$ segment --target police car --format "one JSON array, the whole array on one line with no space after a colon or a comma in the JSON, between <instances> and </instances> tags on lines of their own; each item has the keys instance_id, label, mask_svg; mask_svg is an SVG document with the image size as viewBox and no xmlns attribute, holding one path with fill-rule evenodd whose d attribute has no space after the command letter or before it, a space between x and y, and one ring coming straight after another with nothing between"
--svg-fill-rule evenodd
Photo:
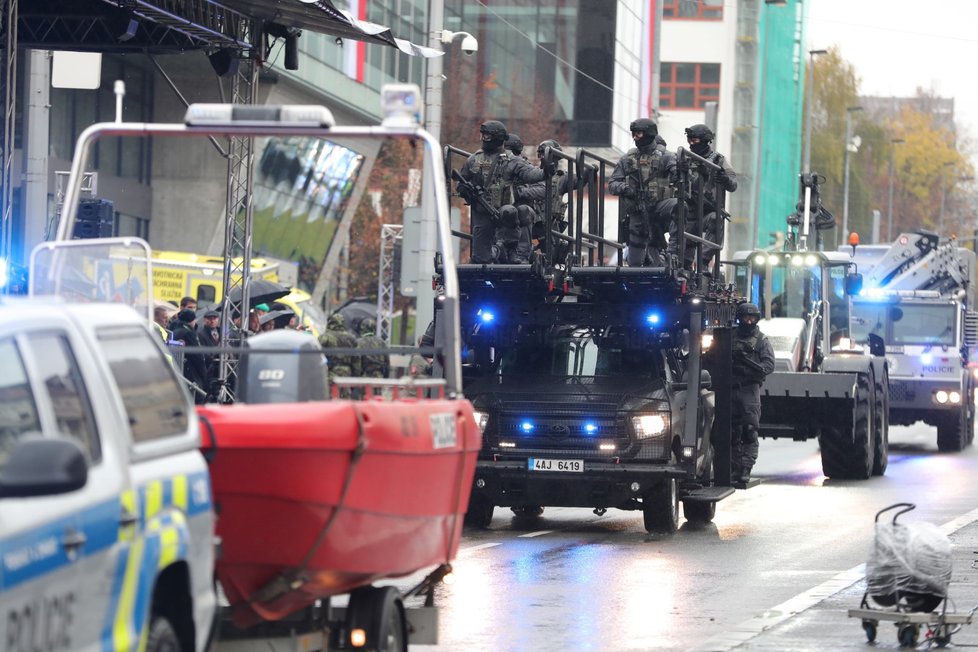
<instances>
[{"instance_id":1,"label":"police car","mask_svg":"<svg viewBox=\"0 0 978 652\"><path fill-rule=\"evenodd\" d=\"M68 304L54 298L0 299L0 643L5 651L22 652L86 649L205 650L215 614L214 565L214 517L207 466L199 451L198 424L190 398L141 317L127 305L102 303Z\"/></svg>"}]
</instances>

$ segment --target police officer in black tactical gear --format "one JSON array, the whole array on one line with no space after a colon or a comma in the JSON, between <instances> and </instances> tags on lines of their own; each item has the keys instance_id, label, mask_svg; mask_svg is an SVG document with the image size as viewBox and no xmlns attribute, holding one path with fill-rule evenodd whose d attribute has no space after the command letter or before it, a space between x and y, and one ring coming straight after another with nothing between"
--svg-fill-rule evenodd
<instances>
[{"instance_id":1,"label":"police officer in black tactical gear","mask_svg":"<svg viewBox=\"0 0 978 652\"><path fill-rule=\"evenodd\" d=\"M732 341L731 443L731 480L735 486L745 487L758 456L758 431L761 411L760 398L760 388L767 376L774 370L775 360L773 349L769 341L759 328L760 311L754 303L744 303L737 306L736 313L738 325L733 334Z\"/></svg>"},{"instance_id":2,"label":"police officer in black tactical gear","mask_svg":"<svg viewBox=\"0 0 978 652\"><path fill-rule=\"evenodd\" d=\"M541 243L541 251L546 231L545 221L547 205L549 202L551 210L551 228L558 232L563 232L567 226L565 216L567 204L562 198L576 186L576 175L557 169L552 176L551 191L548 198L546 186L546 180L520 187L517 192L519 203L527 203L532 207L533 217L531 237ZM537 154L541 167L544 165L547 148L563 151L558 141L551 139L541 141L537 148Z\"/></svg>"},{"instance_id":3,"label":"police officer in black tactical gear","mask_svg":"<svg viewBox=\"0 0 978 652\"><path fill-rule=\"evenodd\" d=\"M520 156L524 158L528 158L523 154L524 144L520 136L514 133L509 133L504 146L508 150L516 156Z\"/></svg>"},{"instance_id":4,"label":"police officer in black tactical gear","mask_svg":"<svg viewBox=\"0 0 978 652\"><path fill-rule=\"evenodd\" d=\"M671 222L676 204L671 184L676 178L676 159L672 153L656 145L657 127L654 121L643 117L630 123L630 131L636 147L630 150L619 160L609 182L609 192L622 198L621 209L628 223L627 262L629 266L660 266L664 264L662 253L666 245L665 234Z\"/></svg>"},{"instance_id":5,"label":"police officer in black tactical gear","mask_svg":"<svg viewBox=\"0 0 978 652\"><path fill-rule=\"evenodd\" d=\"M717 209L723 206L722 201L718 201L717 193L734 192L737 188L737 176L725 156L715 151L710 144L716 139L711 129L706 124L696 124L685 129L689 150L722 168L704 181L703 222L702 238L717 243L718 235L718 218ZM695 211L699 197L694 195L689 198L690 209L687 213L687 232L699 234L699 225ZM670 227L669 254L678 254L678 222L674 221ZM704 269L708 266L712 258L718 254L718 250L708 250L704 249L702 263ZM686 268L691 268L695 255L695 249L688 246L684 263ZM698 167L693 163L690 168L694 194L697 186L696 180L699 174Z\"/></svg>"},{"instance_id":6,"label":"police officer in black tactical gear","mask_svg":"<svg viewBox=\"0 0 978 652\"><path fill-rule=\"evenodd\" d=\"M534 166L521 156L515 156L503 147L508 135L504 124L491 119L480 126L482 147L469 157L459 172L462 178L472 183L483 192L490 205L498 212L505 206L512 206L514 201L514 184L539 182L544 179L548 172L553 175L553 170L545 170ZM514 251L518 248L520 227L518 211L507 211L494 216L473 196L460 187L457 191L471 207L472 240L472 263L509 262L495 260L493 253L497 227L505 227L507 240ZM514 233L517 238L512 242Z\"/></svg>"}]
</instances>

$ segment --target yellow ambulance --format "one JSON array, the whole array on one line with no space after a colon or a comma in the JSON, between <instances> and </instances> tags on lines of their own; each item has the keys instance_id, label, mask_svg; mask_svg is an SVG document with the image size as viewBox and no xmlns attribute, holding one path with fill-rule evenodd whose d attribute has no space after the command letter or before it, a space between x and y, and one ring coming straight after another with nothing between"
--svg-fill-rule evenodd
<instances>
[{"instance_id":1,"label":"yellow ambulance","mask_svg":"<svg viewBox=\"0 0 978 652\"><path fill-rule=\"evenodd\" d=\"M223 274L224 262L223 257L176 251L153 251L152 256L154 297L159 300L178 303L183 296L194 297L201 307L219 303L223 297ZM293 287L290 294L277 300L293 310L304 327L318 338L325 328L325 315L313 304L311 294ZM263 258L251 258L251 278L279 282L280 263ZM235 261L240 266L241 258Z\"/></svg>"}]
</instances>

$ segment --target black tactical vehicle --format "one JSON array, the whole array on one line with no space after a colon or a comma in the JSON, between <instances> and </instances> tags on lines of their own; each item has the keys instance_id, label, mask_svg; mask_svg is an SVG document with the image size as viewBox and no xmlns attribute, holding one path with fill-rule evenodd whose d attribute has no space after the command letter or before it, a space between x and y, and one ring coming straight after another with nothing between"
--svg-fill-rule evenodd
<instances>
[{"instance_id":1,"label":"black tactical vehicle","mask_svg":"<svg viewBox=\"0 0 978 652\"><path fill-rule=\"evenodd\" d=\"M464 393L472 402L484 437L467 516L468 525L488 527L495 507L568 506L594 508L599 515L609 508L642 510L648 532L674 532L678 526L681 501L687 521L712 521L716 502L734 491L729 485L729 409L714 434L714 378L701 368L701 336L705 321L720 327L713 332L721 336L733 313L733 301L721 304L716 289L699 270L681 270L672 266L632 268L606 263L604 252L621 245L584 231L583 219L574 220L572 198L569 233L547 232L543 251L557 251L562 240L570 253L556 265L538 251L532 265L458 265L460 316L467 363L463 366ZM579 169L611 164L583 151L568 161ZM603 198L602 174L591 172L581 193ZM729 371L719 371L722 397L729 402ZM711 246L694 233L685 235L693 247ZM589 229L602 234L600 210Z\"/></svg>"}]
</instances>

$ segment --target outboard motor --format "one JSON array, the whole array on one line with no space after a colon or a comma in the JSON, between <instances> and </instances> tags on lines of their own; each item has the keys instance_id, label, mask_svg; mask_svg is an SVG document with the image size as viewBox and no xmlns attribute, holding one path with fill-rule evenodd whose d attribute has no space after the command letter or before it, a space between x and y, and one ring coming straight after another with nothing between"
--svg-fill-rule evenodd
<instances>
[{"instance_id":1,"label":"outboard motor","mask_svg":"<svg viewBox=\"0 0 978 652\"><path fill-rule=\"evenodd\" d=\"M284 403L329 400L327 371L325 357L309 351L322 351L319 342L308 334L286 329L280 329L255 335L247 339L245 345L249 348L266 350L279 348L281 352L257 352L244 355L239 368L239 400L245 403Z\"/></svg>"}]
</instances>

